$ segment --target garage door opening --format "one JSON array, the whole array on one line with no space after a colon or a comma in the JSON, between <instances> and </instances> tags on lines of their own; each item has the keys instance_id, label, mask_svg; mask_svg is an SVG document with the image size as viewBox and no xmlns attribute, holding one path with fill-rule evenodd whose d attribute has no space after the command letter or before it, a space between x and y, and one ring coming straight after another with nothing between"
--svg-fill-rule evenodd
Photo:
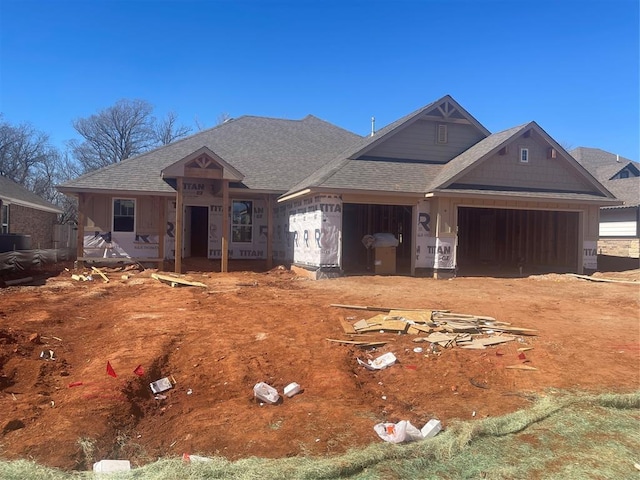
<instances>
[{"instance_id":1,"label":"garage door opening","mask_svg":"<svg viewBox=\"0 0 640 480\"><path fill-rule=\"evenodd\" d=\"M342 264L345 274L359 274L374 273L374 267L375 251L365 248L362 242L364 236L379 233L392 233L399 242L396 252L396 274L409 274L411 266L412 206L371 205L367 204L344 204L342 232Z\"/></svg>"},{"instance_id":2,"label":"garage door opening","mask_svg":"<svg viewBox=\"0 0 640 480\"><path fill-rule=\"evenodd\" d=\"M469 275L491 272L506 274L519 273L522 266L523 273L567 272L576 271L578 266L579 216L578 212L458 207L458 238L457 263L460 275Z\"/></svg>"}]
</instances>

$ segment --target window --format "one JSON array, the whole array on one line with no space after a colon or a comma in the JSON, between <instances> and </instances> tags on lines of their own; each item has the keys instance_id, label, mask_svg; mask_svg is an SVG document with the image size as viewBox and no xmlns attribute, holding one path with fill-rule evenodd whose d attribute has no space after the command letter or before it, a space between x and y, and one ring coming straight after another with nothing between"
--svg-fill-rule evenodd
<instances>
[{"instance_id":1,"label":"window","mask_svg":"<svg viewBox=\"0 0 640 480\"><path fill-rule=\"evenodd\" d=\"M437 130L437 143L441 144L445 144L448 140L447 135L448 134L447 129L447 125L441 124L439 124Z\"/></svg>"},{"instance_id":2,"label":"window","mask_svg":"<svg viewBox=\"0 0 640 480\"><path fill-rule=\"evenodd\" d=\"M629 172L628 170L624 170L620 172L619 177L621 179L629 178Z\"/></svg>"},{"instance_id":3,"label":"window","mask_svg":"<svg viewBox=\"0 0 640 480\"><path fill-rule=\"evenodd\" d=\"M520 162L523 163L528 163L529 161L529 153L528 148L521 148L520 151Z\"/></svg>"},{"instance_id":4,"label":"window","mask_svg":"<svg viewBox=\"0 0 640 480\"><path fill-rule=\"evenodd\" d=\"M113 232L135 232L135 200L131 199L114 199L113 206Z\"/></svg>"},{"instance_id":5,"label":"window","mask_svg":"<svg viewBox=\"0 0 640 480\"><path fill-rule=\"evenodd\" d=\"M232 231L232 242L245 243L252 243L252 201L237 201L233 200Z\"/></svg>"},{"instance_id":6,"label":"window","mask_svg":"<svg viewBox=\"0 0 640 480\"><path fill-rule=\"evenodd\" d=\"M4 234L8 234L9 232L9 205L3 203L1 204L0 227L0 233Z\"/></svg>"}]
</instances>

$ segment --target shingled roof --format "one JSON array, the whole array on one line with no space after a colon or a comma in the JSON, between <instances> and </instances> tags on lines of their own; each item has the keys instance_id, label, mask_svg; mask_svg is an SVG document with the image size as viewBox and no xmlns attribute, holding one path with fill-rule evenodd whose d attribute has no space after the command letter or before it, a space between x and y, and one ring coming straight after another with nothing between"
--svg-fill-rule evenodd
<instances>
[{"instance_id":1,"label":"shingled roof","mask_svg":"<svg viewBox=\"0 0 640 480\"><path fill-rule=\"evenodd\" d=\"M416 110L384 127L373 135L364 138L339 154L331 161L289 189L285 196L290 195L308 188L342 188L353 189L356 184L358 190L386 192L424 193L429 185L442 169L442 162L417 161L374 158L366 158L365 154L372 148L419 119L425 114L444 102L449 102L481 132L486 136L491 133L449 95L445 96Z\"/></svg>"},{"instance_id":2,"label":"shingled roof","mask_svg":"<svg viewBox=\"0 0 640 480\"><path fill-rule=\"evenodd\" d=\"M20 185L7 177L0 175L0 199L9 203L15 204L29 208L59 214L64 213L61 209Z\"/></svg>"},{"instance_id":3,"label":"shingled roof","mask_svg":"<svg viewBox=\"0 0 640 480\"><path fill-rule=\"evenodd\" d=\"M623 170L627 169L639 175L640 175L640 163L631 160L609 152L597 148L579 147L570 151L570 154L587 169L610 191L620 200L624 202L623 205L603 208L619 208L636 207L640 205L640 176L630 176L629 178L613 178Z\"/></svg>"},{"instance_id":4,"label":"shingled roof","mask_svg":"<svg viewBox=\"0 0 640 480\"><path fill-rule=\"evenodd\" d=\"M243 185L247 188L272 192L283 192L323 165L349 146L361 141L362 137L310 115L300 120L290 120L251 116L244 116L119 163L86 174L59 187L62 192L89 191L136 191L160 193L174 193L174 189L161 178L160 171L205 146L244 175Z\"/></svg>"}]
</instances>

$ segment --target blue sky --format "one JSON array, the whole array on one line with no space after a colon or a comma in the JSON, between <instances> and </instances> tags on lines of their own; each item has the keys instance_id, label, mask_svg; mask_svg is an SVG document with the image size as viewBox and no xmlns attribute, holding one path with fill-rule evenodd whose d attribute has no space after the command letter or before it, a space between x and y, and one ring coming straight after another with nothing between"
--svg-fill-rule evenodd
<instances>
[{"instance_id":1,"label":"blue sky","mask_svg":"<svg viewBox=\"0 0 640 480\"><path fill-rule=\"evenodd\" d=\"M296 119L312 114L362 135L369 133L371 116L375 116L377 129L449 93L490 131L495 132L533 120L565 147L593 146L639 161L639 0L437 1L230 1L59 1L0 0L0 110L11 123L30 122L34 127L47 133L58 147L77 135L70 124L74 119L89 116L123 98L141 98L154 104L158 117L175 110L183 124L212 127L223 111L235 117L247 114Z\"/></svg>"}]
</instances>

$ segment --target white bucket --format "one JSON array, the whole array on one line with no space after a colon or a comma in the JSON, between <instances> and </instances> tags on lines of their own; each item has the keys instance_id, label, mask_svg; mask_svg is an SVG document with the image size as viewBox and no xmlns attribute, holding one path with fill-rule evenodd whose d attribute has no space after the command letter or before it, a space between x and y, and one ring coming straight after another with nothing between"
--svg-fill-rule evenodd
<instances>
[{"instance_id":1,"label":"white bucket","mask_svg":"<svg viewBox=\"0 0 640 480\"><path fill-rule=\"evenodd\" d=\"M274 404L279 400L279 395L276 389L267 384L263 382L258 382L254 387L254 397L258 399L267 403Z\"/></svg>"},{"instance_id":2,"label":"white bucket","mask_svg":"<svg viewBox=\"0 0 640 480\"><path fill-rule=\"evenodd\" d=\"M421 432L424 438L430 438L436 436L441 430L441 422L435 419L431 419L421 430Z\"/></svg>"},{"instance_id":3,"label":"white bucket","mask_svg":"<svg viewBox=\"0 0 640 480\"><path fill-rule=\"evenodd\" d=\"M301 387L298 383L294 382L287 385L284 389L284 395L290 398L300 392L301 388Z\"/></svg>"}]
</instances>

